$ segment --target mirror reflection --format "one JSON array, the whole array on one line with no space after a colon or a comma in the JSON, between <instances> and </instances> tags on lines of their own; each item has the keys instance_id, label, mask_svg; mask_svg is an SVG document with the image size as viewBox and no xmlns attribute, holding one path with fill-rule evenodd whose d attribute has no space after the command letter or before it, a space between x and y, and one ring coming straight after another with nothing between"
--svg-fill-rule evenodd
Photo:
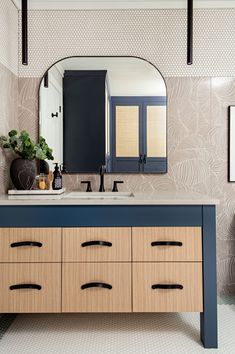
<instances>
[{"instance_id":1,"label":"mirror reflection","mask_svg":"<svg viewBox=\"0 0 235 354\"><path fill-rule=\"evenodd\" d=\"M40 112L39 122L40 126L40 135L44 137L53 149L54 161L62 164L68 173L99 173L101 166L105 166L106 172L117 173L165 173L167 169L166 138L166 88L165 83L160 73L153 65L142 59L131 57L70 57L62 60L53 65L47 72L42 79L39 92Z\"/></svg>"}]
</instances>

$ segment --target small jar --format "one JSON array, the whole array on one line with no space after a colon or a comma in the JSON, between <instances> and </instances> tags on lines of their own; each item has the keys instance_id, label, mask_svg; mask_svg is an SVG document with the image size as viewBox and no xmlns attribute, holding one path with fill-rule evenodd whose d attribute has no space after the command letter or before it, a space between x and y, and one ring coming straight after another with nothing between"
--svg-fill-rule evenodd
<instances>
[{"instance_id":1,"label":"small jar","mask_svg":"<svg viewBox=\"0 0 235 354\"><path fill-rule=\"evenodd\" d=\"M50 185L48 177L46 174L40 174L40 175L36 177L36 179L37 189L44 190L48 190L50 187Z\"/></svg>"}]
</instances>

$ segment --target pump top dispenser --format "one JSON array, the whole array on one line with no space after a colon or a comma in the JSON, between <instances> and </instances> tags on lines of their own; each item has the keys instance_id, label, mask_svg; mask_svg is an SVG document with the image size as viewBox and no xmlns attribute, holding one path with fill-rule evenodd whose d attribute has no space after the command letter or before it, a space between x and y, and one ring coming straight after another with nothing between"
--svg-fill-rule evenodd
<instances>
[{"instance_id":1,"label":"pump top dispenser","mask_svg":"<svg viewBox=\"0 0 235 354\"><path fill-rule=\"evenodd\" d=\"M53 174L54 178L53 179L52 186L53 190L58 190L62 189L62 177L59 166L58 167L58 163L55 163L55 168Z\"/></svg>"}]
</instances>

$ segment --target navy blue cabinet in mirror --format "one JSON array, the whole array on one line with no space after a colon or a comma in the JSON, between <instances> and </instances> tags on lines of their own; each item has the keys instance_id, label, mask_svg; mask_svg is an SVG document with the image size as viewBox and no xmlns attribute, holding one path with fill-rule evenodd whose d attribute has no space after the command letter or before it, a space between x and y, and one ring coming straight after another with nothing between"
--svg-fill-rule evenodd
<instances>
[{"instance_id":1,"label":"navy blue cabinet in mirror","mask_svg":"<svg viewBox=\"0 0 235 354\"><path fill-rule=\"evenodd\" d=\"M105 164L105 85L106 71L101 70L97 71L90 70L90 71L75 70L69 71L64 71L63 86L63 150L63 165L67 171L71 172L99 172L100 166Z\"/></svg>"},{"instance_id":2,"label":"navy blue cabinet in mirror","mask_svg":"<svg viewBox=\"0 0 235 354\"><path fill-rule=\"evenodd\" d=\"M164 173L167 169L166 146L166 139L162 138L166 136L166 96L144 97L145 96L132 97L111 97L111 141L112 143L110 157L110 170L113 172L140 172L138 173L155 172Z\"/></svg>"},{"instance_id":3,"label":"navy blue cabinet in mirror","mask_svg":"<svg viewBox=\"0 0 235 354\"><path fill-rule=\"evenodd\" d=\"M143 59L132 57L70 57L61 60L50 67L44 76L47 80L42 79L39 91L40 133L52 147L56 162L64 165L68 173L98 173L101 165L105 165L108 173L167 173L166 115L167 103L165 80L155 66Z\"/></svg>"}]
</instances>

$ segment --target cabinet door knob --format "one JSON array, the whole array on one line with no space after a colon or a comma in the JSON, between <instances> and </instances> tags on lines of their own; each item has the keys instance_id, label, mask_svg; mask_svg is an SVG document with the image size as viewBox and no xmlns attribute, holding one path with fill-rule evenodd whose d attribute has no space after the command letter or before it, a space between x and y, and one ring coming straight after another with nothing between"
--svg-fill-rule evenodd
<instances>
[{"instance_id":1,"label":"cabinet door knob","mask_svg":"<svg viewBox=\"0 0 235 354\"><path fill-rule=\"evenodd\" d=\"M151 244L152 247L157 246L177 246L181 247L183 244L182 242L174 241L153 241Z\"/></svg>"},{"instance_id":2,"label":"cabinet door knob","mask_svg":"<svg viewBox=\"0 0 235 354\"><path fill-rule=\"evenodd\" d=\"M111 247L112 245L112 243L107 241L102 241L96 240L94 241L88 241L81 244L82 247L97 246L104 246Z\"/></svg>"},{"instance_id":3,"label":"cabinet door knob","mask_svg":"<svg viewBox=\"0 0 235 354\"><path fill-rule=\"evenodd\" d=\"M13 285L8 288L11 290L26 289L32 289L41 290L42 287L40 285L36 284L15 284L17 285Z\"/></svg>"},{"instance_id":4,"label":"cabinet door knob","mask_svg":"<svg viewBox=\"0 0 235 354\"><path fill-rule=\"evenodd\" d=\"M28 246L35 247L42 247L42 243L41 242L33 241L24 241L20 242L15 242L11 244L12 249L13 248L18 247Z\"/></svg>"},{"instance_id":5,"label":"cabinet door knob","mask_svg":"<svg viewBox=\"0 0 235 354\"><path fill-rule=\"evenodd\" d=\"M153 286L152 284L152 289L178 289L182 290L183 289L183 285L179 284L154 284Z\"/></svg>"},{"instance_id":6,"label":"cabinet door knob","mask_svg":"<svg viewBox=\"0 0 235 354\"><path fill-rule=\"evenodd\" d=\"M139 155L139 161L138 159L139 164L142 164L143 160L142 158L142 154Z\"/></svg>"},{"instance_id":7,"label":"cabinet door knob","mask_svg":"<svg viewBox=\"0 0 235 354\"><path fill-rule=\"evenodd\" d=\"M88 283L81 286L81 288L82 290L90 288L104 288L110 290L112 289L112 285L106 283L98 282L90 282L92 283Z\"/></svg>"}]
</instances>

